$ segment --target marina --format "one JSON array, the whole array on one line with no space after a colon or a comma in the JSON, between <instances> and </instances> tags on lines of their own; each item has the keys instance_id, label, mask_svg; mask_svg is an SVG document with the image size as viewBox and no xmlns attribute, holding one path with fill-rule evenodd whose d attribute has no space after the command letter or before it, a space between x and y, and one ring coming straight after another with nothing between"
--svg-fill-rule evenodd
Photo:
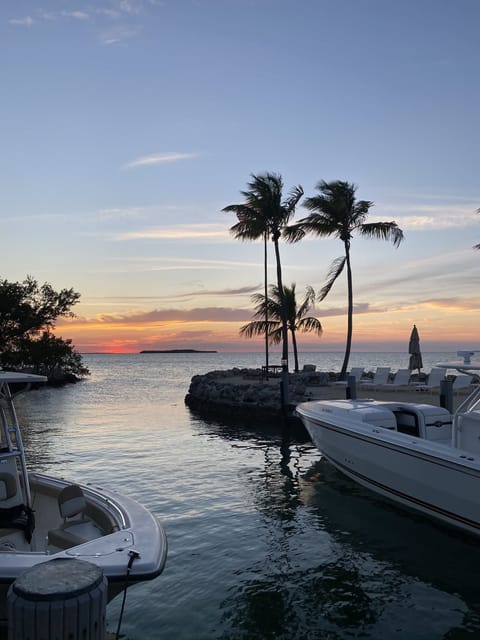
<instances>
[{"instance_id":1,"label":"marina","mask_svg":"<svg viewBox=\"0 0 480 640\"><path fill-rule=\"evenodd\" d=\"M307 438L285 438L280 429L260 423L230 424L224 420L203 419L186 408L184 401L192 376L219 369L262 366L262 354L215 354L86 355L85 360L93 375L87 381L57 389L39 389L18 397L17 407L29 466L35 471L107 486L139 501L164 524L169 543L168 558L162 576L128 589L121 636L129 640L152 640L160 638L220 640L246 639L363 638L378 640L388 637L418 640L462 640L480 635L480 612L477 581L480 558L477 542L469 536L455 533L421 516L400 509L337 473ZM353 354L352 366L360 365L371 371L385 363L394 369L405 366L405 354L371 354ZM318 370L338 370L342 354L303 354L304 362L315 363ZM114 632L120 614L121 598L114 598L107 607L107 629ZM423 354L426 372L438 362L453 360L454 354Z\"/></svg>"}]
</instances>

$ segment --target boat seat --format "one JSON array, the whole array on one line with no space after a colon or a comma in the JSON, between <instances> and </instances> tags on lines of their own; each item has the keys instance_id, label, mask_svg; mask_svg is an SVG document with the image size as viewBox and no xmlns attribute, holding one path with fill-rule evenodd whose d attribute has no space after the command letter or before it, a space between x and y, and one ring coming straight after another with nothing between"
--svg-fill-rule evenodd
<instances>
[{"instance_id":1,"label":"boat seat","mask_svg":"<svg viewBox=\"0 0 480 640\"><path fill-rule=\"evenodd\" d=\"M16 495L17 491L17 484L15 478L11 474L7 473L0 473L0 502L8 500Z\"/></svg>"},{"instance_id":2,"label":"boat seat","mask_svg":"<svg viewBox=\"0 0 480 640\"><path fill-rule=\"evenodd\" d=\"M58 503L60 514L63 519L63 523L59 528L48 531L48 543L62 549L66 549L86 542L104 535L104 532L86 516L87 504L81 487L75 484L63 488L58 497Z\"/></svg>"}]
</instances>

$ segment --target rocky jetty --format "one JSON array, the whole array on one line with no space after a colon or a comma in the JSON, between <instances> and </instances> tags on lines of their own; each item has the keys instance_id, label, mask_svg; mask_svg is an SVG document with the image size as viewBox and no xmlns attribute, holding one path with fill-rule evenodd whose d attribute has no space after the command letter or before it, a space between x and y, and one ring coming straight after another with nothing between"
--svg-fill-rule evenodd
<instances>
[{"instance_id":1,"label":"rocky jetty","mask_svg":"<svg viewBox=\"0 0 480 640\"><path fill-rule=\"evenodd\" d=\"M188 393L184 402L192 409L200 413L228 418L257 418L263 421L276 422L283 417L281 398L281 376L277 375L266 378L260 369L241 369L235 368L231 370L213 371L203 375L197 375L192 378ZM308 391L308 387L329 386L329 374L322 372L300 372L298 373L289 373L289 392L288 396L290 412L299 403L309 399L310 395Z\"/></svg>"}]
</instances>

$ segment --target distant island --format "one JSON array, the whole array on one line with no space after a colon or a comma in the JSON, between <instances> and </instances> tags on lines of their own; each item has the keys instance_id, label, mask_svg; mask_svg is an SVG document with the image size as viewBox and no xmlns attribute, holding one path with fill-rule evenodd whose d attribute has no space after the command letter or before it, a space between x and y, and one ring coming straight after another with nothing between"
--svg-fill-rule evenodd
<instances>
[{"instance_id":1,"label":"distant island","mask_svg":"<svg viewBox=\"0 0 480 640\"><path fill-rule=\"evenodd\" d=\"M171 350L143 350L139 352L142 353L217 353L217 351L215 350L207 350L185 349L173 349Z\"/></svg>"}]
</instances>

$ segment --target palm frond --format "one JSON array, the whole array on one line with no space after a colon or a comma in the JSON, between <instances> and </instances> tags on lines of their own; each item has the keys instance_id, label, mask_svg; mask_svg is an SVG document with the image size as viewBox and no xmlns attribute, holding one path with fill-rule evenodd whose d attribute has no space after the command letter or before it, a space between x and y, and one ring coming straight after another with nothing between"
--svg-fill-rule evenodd
<instances>
[{"instance_id":1,"label":"palm frond","mask_svg":"<svg viewBox=\"0 0 480 640\"><path fill-rule=\"evenodd\" d=\"M259 321L253 321L247 324L240 327L239 332L240 335L246 338L250 338L263 335L264 336L267 330L268 335L273 331L275 331L278 325L278 322L268 321L261 320Z\"/></svg>"},{"instance_id":2,"label":"palm frond","mask_svg":"<svg viewBox=\"0 0 480 640\"><path fill-rule=\"evenodd\" d=\"M296 315L303 318L310 310L314 306L316 295L314 289L310 286L306 286L306 293L305 298L298 310Z\"/></svg>"},{"instance_id":3,"label":"palm frond","mask_svg":"<svg viewBox=\"0 0 480 640\"><path fill-rule=\"evenodd\" d=\"M290 225L285 227L282 232L282 236L286 241L291 243L295 243L301 240L305 237L306 233L305 229L303 228L301 224L297 223L298 224Z\"/></svg>"},{"instance_id":4,"label":"palm frond","mask_svg":"<svg viewBox=\"0 0 480 640\"><path fill-rule=\"evenodd\" d=\"M391 240L395 246L399 246L404 238L403 232L394 221L390 222L379 222L362 224L359 228L361 235L373 238L387 240Z\"/></svg>"},{"instance_id":5,"label":"palm frond","mask_svg":"<svg viewBox=\"0 0 480 640\"><path fill-rule=\"evenodd\" d=\"M319 320L313 317L307 317L301 319L297 324L296 328L298 331L309 332L314 332L318 335L322 335L323 329L321 323Z\"/></svg>"},{"instance_id":6,"label":"palm frond","mask_svg":"<svg viewBox=\"0 0 480 640\"><path fill-rule=\"evenodd\" d=\"M346 256L341 256L333 261L330 267L329 271L327 275L327 280L325 284L318 295L318 300L323 301L330 291L337 278L339 277L343 270L346 262Z\"/></svg>"},{"instance_id":7,"label":"palm frond","mask_svg":"<svg viewBox=\"0 0 480 640\"><path fill-rule=\"evenodd\" d=\"M287 199L283 205L285 209L289 212L293 212L300 199L304 194L304 189L299 185L292 188Z\"/></svg>"}]
</instances>

